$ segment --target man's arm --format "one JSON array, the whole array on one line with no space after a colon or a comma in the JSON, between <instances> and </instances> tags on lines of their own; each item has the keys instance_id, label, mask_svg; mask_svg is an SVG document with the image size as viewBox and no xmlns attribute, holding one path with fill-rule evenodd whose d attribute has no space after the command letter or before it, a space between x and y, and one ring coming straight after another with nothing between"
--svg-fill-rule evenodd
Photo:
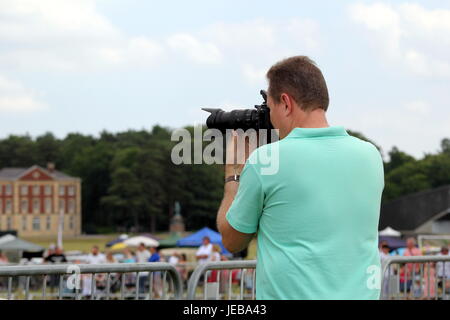
<instances>
[{"instance_id":1,"label":"man's arm","mask_svg":"<svg viewBox=\"0 0 450 320\"><path fill-rule=\"evenodd\" d=\"M226 219L226 215L237 193L239 183L233 181L225 183L224 196L218 212L217 219L217 224L219 232L222 234L222 240L223 244L227 250L233 253L239 252L245 249L249 244L252 239L254 234L242 233L236 230L230 225ZM224 171L229 174L228 170Z\"/></svg>"}]
</instances>

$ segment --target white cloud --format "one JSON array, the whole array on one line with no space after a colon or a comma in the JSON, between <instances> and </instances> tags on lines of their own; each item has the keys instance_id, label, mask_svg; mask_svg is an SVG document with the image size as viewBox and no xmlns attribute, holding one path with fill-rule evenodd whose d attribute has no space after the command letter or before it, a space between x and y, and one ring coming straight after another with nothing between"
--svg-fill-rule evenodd
<instances>
[{"instance_id":1,"label":"white cloud","mask_svg":"<svg viewBox=\"0 0 450 320\"><path fill-rule=\"evenodd\" d=\"M169 37L167 41L168 45L173 49L181 53L185 54L191 59L196 62L209 64L212 63L219 63L222 59L222 55L220 51L214 44L207 42L200 42L197 38L190 34L184 33L180 33Z\"/></svg>"},{"instance_id":2,"label":"white cloud","mask_svg":"<svg viewBox=\"0 0 450 320\"><path fill-rule=\"evenodd\" d=\"M381 51L382 55L388 62L400 66L409 72L421 76L438 77L450 77L450 21L450 10L429 10L417 4L406 3L394 5L390 5L382 3L364 4L359 3L349 6L350 17L356 22L364 26L369 33L368 39Z\"/></svg>"},{"instance_id":3,"label":"white cloud","mask_svg":"<svg viewBox=\"0 0 450 320\"><path fill-rule=\"evenodd\" d=\"M10 68L16 68L26 70L82 71L127 66L150 66L155 64L162 55L163 47L155 41L144 37L131 37L124 34L96 10L95 0L79 0L75 1L67 0L1 0L0 5L0 41L4 45L0 51L0 65Z\"/></svg>"},{"instance_id":4,"label":"white cloud","mask_svg":"<svg viewBox=\"0 0 450 320\"><path fill-rule=\"evenodd\" d=\"M11 113L24 113L39 111L46 109L47 105L39 100L39 96L36 91L25 88L21 83L12 80L5 77L0 76L0 112Z\"/></svg>"}]
</instances>

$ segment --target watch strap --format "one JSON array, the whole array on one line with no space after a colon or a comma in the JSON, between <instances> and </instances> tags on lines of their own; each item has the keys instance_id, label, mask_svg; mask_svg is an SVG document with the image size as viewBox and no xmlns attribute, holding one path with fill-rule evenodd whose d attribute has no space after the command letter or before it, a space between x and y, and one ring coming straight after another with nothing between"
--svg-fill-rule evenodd
<instances>
[{"instance_id":1,"label":"watch strap","mask_svg":"<svg viewBox=\"0 0 450 320\"><path fill-rule=\"evenodd\" d=\"M230 176L225 179L225 183L232 181L239 182L240 178L240 175L234 175Z\"/></svg>"}]
</instances>

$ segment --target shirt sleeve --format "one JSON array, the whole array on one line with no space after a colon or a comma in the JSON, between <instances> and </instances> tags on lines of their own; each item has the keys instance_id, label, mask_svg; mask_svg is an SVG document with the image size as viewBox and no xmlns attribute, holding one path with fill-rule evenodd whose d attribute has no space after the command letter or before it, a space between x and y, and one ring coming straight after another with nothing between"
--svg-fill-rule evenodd
<instances>
[{"instance_id":1,"label":"shirt sleeve","mask_svg":"<svg viewBox=\"0 0 450 320\"><path fill-rule=\"evenodd\" d=\"M247 162L241 174L238 191L234 200L226 215L226 218L229 224L236 230L243 233L254 233L258 230L259 220L263 210L264 194L260 177L257 171L253 165Z\"/></svg>"}]
</instances>

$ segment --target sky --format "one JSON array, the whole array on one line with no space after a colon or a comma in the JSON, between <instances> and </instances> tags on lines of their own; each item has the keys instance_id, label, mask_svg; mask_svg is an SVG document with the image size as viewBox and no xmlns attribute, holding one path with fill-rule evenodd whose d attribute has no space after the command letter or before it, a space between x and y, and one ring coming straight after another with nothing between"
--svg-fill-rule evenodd
<instances>
[{"instance_id":1,"label":"sky","mask_svg":"<svg viewBox=\"0 0 450 320\"><path fill-rule=\"evenodd\" d=\"M361 132L381 147L385 155L394 146L418 158L439 151L441 139L450 136L450 0L404 1L331 1L199 0L182 1L120 0L0 0L0 139L12 134L37 136L49 131L61 138L72 132L97 135L102 131L149 130L156 124L172 128L204 123L207 117L200 107L218 107L228 110L251 107L262 102L258 91L267 87L265 72L276 62L292 55L307 55L315 61L325 76L330 96L328 115L330 124Z\"/></svg>"}]
</instances>

